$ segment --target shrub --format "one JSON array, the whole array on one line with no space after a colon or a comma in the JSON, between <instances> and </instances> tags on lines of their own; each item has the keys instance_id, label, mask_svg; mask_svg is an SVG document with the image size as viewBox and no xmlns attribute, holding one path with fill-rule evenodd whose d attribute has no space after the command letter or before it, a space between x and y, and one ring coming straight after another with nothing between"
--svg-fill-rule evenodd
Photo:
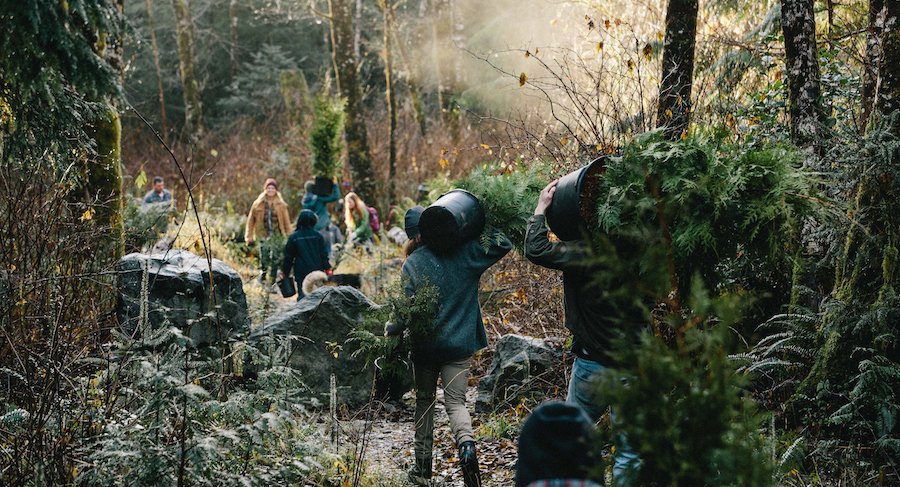
<instances>
[{"instance_id":1,"label":"shrub","mask_svg":"<svg viewBox=\"0 0 900 487\"><path fill-rule=\"evenodd\" d=\"M81 449L87 461L79 470L77 482L92 485L173 485L208 484L214 478L217 485L299 484L322 467L315 460L318 449L307 442L312 432L297 404L304 391L297 371L282 365L290 349L283 340L265 342L262 349L245 349L252 361L265 365L254 383L231 391L223 371L224 360L216 349L198 350L175 327L143 331L141 341L119 340L105 367L91 377L85 377L83 386L91 402L96 405L90 427L98 433L82 443Z\"/></svg>"},{"instance_id":2,"label":"shrub","mask_svg":"<svg viewBox=\"0 0 900 487\"><path fill-rule=\"evenodd\" d=\"M499 230L509 237L517 248L521 249L525 239L526 222L533 213L540 192L550 180L548 167L540 164L525 166L508 166L504 164L485 166L475 171L458 183L459 187L471 192L479 198L485 210L486 218L486 229L483 235L487 238L495 230Z\"/></svg>"},{"instance_id":3,"label":"shrub","mask_svg":"<svg viewBox=\"0 0 900 487\"><path fill-rule=\"evenodd\" d=\"M601 376L597 385L598 401L609 406L615 414L612 429L601 431L602 444L621 444L619 434L624 434L631 448L641 456L641 462L636 485L694 486L698 485L765 486L773 484L771 462L761 430L763 416L757 413L755 404L740 390L745 381L735 370L728 357L730 326L740 318L743 296L733 295L712 298L705 293L699 279L695 279L690 305L692 311L679 318L671 317L668 323L679 336L676 345L671 347L652 334L644 332L637 346L621 346L615 354L623 366Z\"/></svg>"},{"instance_id":4,"label":"shrub","mask_svg":"<svg viewBox=\"0 0 900 487\"><path fill-rule=\"evenodd\" d=\"M156 243L166 232L169 222L177 213L177 209L173 206L166 203L144 204L139 200L134 198L126 198L126 204L124 208L125 246L127 252L135 252L146 251Z\"/></svg>"},{"instance_id":5,"label":"shrub","mask_svg":"<svg viewBox=\"0 0 900 487\"><path fill-rule=\"evenodd\" d=\"M401 286L395 286L387 290L387 299L384 305L368 311L359 328L351 332L350 339L359 343L359 348L354 353L354 357L361 355L365 357L367 367L377 367L376 379L378 383L376 388L379 395L396 399L412 388L412 378L408 357L412 346L416 343L428 340L434 328L433 320L438 310L439 302L438 292L436 286L426 285L408 297ZM406 331L402 337L382 337L384 325L388 321L406 324Z\"/></svg>"}]
</instances>

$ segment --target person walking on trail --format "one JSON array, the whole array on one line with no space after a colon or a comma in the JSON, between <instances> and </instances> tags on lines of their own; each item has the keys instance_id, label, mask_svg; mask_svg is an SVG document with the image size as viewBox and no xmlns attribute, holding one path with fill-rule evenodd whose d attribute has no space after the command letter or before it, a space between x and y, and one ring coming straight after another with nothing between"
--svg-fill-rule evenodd
<instances>
[{"instance_id":1,"label":"person walking on trail","mask_svg":"<svg viewBox=\"0 0 900 487\"><path fill-rule=\"evenodd\" d=\"M324 237L328 248L329 256L331 252L331 245L338 242L334 241L335 235L327 205L341 199L340 189L336 183L333 184L332 193L326 196L317 195L313 191L315 184L313 181L307 181L304 188L305 192L302 201L302 208L310 210L317 216L317 222L314 229Z\"/></svg>"},{"instance_id":2,"label":"person walking on trail","mask_svg":"<svg viewBox=\"0 0 900 487\"><path fill-rule=\"evenodd\" d=\"M253 203L249 212L245 232L245 242L251 246L260 238L260 250L259 254L261 270L260 282L265 283L267 274L270 274L273 281L279 267L278 262L281 256L284 240L291 232L291 224L287 205L278 190L278 185L276 179L268 178L265 183L263 191Z\"/></svg>"},{"instance_id":3,"label":"person walking on trail","mask_svg":"<svg viewBox=\"0 0 900 487\"><path fill-rule=\"evenodd\" d=\"M315 271L328 271L332 268L329 262L325 239L315 228L318 218L314 212L308 209L303 209L300 213L297 220L296 229L289 237L283 251L282 267L278 275L278 281L288 277L293 270L296 281L302 282L307 275ZM306 295L302 288L298 294L298 301Z\"/></svg>"},{"instance_id":4,"label":"person walking on trail","mask_svg":"<svg viewBox=\"0 0 900 487\"><path fill-rule=\"evenodd\" d=\"M482 274L511 250L512 244L506 236L499 234L490 239L491 245L486 250L477 240L469 241L451 254L438 254L422 242L418 227L419 218L424 210L420 205L407 211L404 218L404 226L409 239L405 248L406 259L401 270L405 293L410 297L425 287L433 286L438 294L439 308L432 322L434 329L425 340L412 338L412 357L416 397L414 451L414 463L409 473L410 480L417 485L428 485L432 474L433 422L436 389L439 377L443 384L445 406L458 450L458 456L466 487L481 486L471 418L466 403L469 369L474 353L488 345L478 298L479 280ZM387 323L384 330L387 336L399 335L407 326L403 323Z\"/></svg>"},{"instance_id":5,"label":"person walking on trail","mask_svg":"<svg viewBox=\"0 0 900 487\"><path fill-rule=\"evenodd\" d=\"M642 326L643 317L635 317L631 326L622 325L620 320L612 320L610 303L605 301L604 294L593 286L594 276L603 270L590 263L592 249L589 241L581 240L554 242L549 241L545 212L552 202L557 182L553 181L542 190L533 215L528 221L524 247L525 256L534 264L563 272L563 281L565 325L573 334L572 351L576 357L572 370L566 401L581 406L592 421L597 422L609 407L596 401L595 391L598 374L602 374L616 365L610 354L613 338L621 334L635 334ZM620 437L616 450L614 472L617 485L630 485L629 480L639 466L639 458L628 446L624 437ZM614 424L614 411L609 411Z\"/></svg>"},{"instance_id":6,"label":"person walking on trail","mask_svg":"<svg viewBox=\"0 0 900 487\"><path fill-rule=\"evenodd\" d=\"M153 178L153 188L147 193L143 199L143 204L172 203L172 195L170 191L166 189L164 180L160 175Z\"/></svg>"},{"instance_id":7,"label":"person walking on trail","mask_svg":"<svg viewBox=\"0 0 900 487\"><path fill-rule=\"evenodd\" d=\"M516 466L515 487L601 487L599 484L589 479L597 463L593 457L592 437L594 432L594 424L583 410L577 405L560 401L548 401L538 406L526 419L520 430L518 441L518 456Z\"/></svg>"},{"instance_id":8,"label":"person walking on trail","mask_svg":"<svg viewBox=\"0 0 900 487\"><path fill-rule=\"evenodd\" d=\"M345 196L344 201L345 222L347 229L347 239L350 243L368 245L373 239L373 233L369 223L369 217L368 207L356 193L350 192Z\"/></svg>"}]
</instances>

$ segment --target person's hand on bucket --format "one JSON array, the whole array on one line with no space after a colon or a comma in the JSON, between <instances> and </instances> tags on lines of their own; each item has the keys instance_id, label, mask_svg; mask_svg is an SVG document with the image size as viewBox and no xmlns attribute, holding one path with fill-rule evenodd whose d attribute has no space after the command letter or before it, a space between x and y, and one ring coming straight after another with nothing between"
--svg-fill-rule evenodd
<instances>
[{"instance_id":1,"label":"person's hand on bucket","mask_svg":"<svg viewBox=\"0 0 900 487\"><path fill-rule=\"evenodd\" d=\"M543 215L552 202L554 194L555 194L556 186L559 180L557 179L552 181L541 191L537 205L534 212L535 215Z\"/></svg>"}]
</instances>

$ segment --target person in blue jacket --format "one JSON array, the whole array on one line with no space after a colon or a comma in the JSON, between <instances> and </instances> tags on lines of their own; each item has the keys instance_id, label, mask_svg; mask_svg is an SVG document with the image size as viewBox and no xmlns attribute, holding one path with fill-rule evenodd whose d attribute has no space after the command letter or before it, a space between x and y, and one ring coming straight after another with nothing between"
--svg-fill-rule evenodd
<instances>
[{"instance_id":1,"label":"person in blue jacket","mask_svg":"<svg viewBox=\"0 0 900 487\"><path fill-rule=\"evenodd\" d=\"M414 464L408 476L414 484L428 485L432 471L433 421L435 398L438 379L442 379L446 409L457 447L465 485L469 487L481 486L471 418L466 405L466 392L473 353L488 346L478 297L480 276L512 249L512 244L507 237L499 233L490 238L491 245L485 249L478 240L470 240L450 254L437 253L424 244L419 233L418 224L423 208L418 206L406 211L404 226L409 239L404 250L407 256L401 270L405 293L410 297L425 286L435 286L439 299L439 307L433 322L434 329L426 341L412 340L412 356L416 397L414 451ZM384 332L387 336L399 335L407 327L402 323L387 323Z\"/></svg>"},{"instance_id":2,"label":"person in blue jacket","mask_svg":"<svg viewBox=\"0 0 900 487\"><path fill-rule=\"evenodd\" d=\"M331 247L334 242L335 234L327 206L328 204L341 200L341 195L340 190L336 182L333 186L331 194L326 196L316 195L313 191L315 184L312 180L305 183L305 193L302 200L302 207L311 211L317 216L318 220L313 229L321 234L325 240L330 256Z\"/></svg>"},{"instance_id":3,"label":"person in blue jacket","mask_svg":"<svg viewBox=\"0 0 900 487\"><path fill-rule=\"evenodd\" d=\"M317 221L317 215L310 210L304 209L299 214L296 225L296 229L289 237L285 246L282 267L278 275L278 280L282 280L293 271L297 281L301 283L307 275L314 271L326 271L331 269L326 248L326 243L323 236L314 229ZM302 299L305 295L302 289L298 293L298 300Z\"/></svg>"}]
</instances>

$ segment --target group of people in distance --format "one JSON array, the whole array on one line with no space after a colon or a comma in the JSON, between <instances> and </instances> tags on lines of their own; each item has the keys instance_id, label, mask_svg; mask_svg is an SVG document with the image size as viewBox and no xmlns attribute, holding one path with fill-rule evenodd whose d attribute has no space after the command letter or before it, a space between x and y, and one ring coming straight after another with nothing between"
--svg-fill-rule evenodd
<instances>
[{"instance_id":1,"label":"group of people in distance","mask_svg":"<svg viewBox=\"0 0 900 487\"><path fill-rule=\"evenodd\" d=\"M330 275L332 250L334 244L362 245L368 249L374 237L370 209L356 193L348 192L342 199L339 186L334 182L330 195L315 194L313 181L309 181L305 184L301 210L293 227L293 232L288 205L282 197L275 179L270 178L265 181L263 191L252 204L248 216L245 231L245 242L251 246L258 241L287 239L282 249L277 249L281 258L260 258L261 272L259 281L264 283L289 277L293 273L298 282L305 282L297 296L299 300L314 287L311 283L323 281L322 273ZM328 205L335 202L342 203L348 237L346 241L339 227L332 223ZM276 251L261 247L260 253ZM280 269L274 263L280 261Z\"/></svg>"},{"instance_id":2,"label":"group of people in distance","mask_svg":"<svg viewBox=\"0 0 900 487\"><path fill-rule=\"evenodd\" d=\"M482 274L512 249L512 242L501 233L486 239L490 244L486 249L479 241L471 241L449 253L440 253L423 242L419 229L419 219L425 208L418 206L406 211L404 225L409 241L404 248L405 260L401 270L406 294L413 295L428 286L437 288L440 306L433 323L434 330L427 340L412 340L412 359L416 396L414 450L414 461L408 476L416 485L430 485L432 473L433 419L437 382L440 377L443 384L445 407L457 447L461 471L466 487L481 486L481 474L477 458L471 418L466 405L466 392L473 353L488 346L478 299L479 281ZM591 430L609 408L595 400L594 388L597 378L615 365L609 355L616 324L605 315L602 295L589 287L595 271L586 259L591 244L586 241L551 241L544 214L553 200L557 181L552 181L541 193L533 215L528 221L524 254L533 263L563 272L565 323L573 335L574 362L565 402L549 402L537 407L525 422L520 435L516 479L516 487L585 486L597 485L590 480L595 463L589 442ZM638 456L628 448L625 437L616 443L613 475L617 485L628 485L640 463ZM399 336L407 328L405 323L385 323L385 336Z\"/></svg>"}]
</instances>

